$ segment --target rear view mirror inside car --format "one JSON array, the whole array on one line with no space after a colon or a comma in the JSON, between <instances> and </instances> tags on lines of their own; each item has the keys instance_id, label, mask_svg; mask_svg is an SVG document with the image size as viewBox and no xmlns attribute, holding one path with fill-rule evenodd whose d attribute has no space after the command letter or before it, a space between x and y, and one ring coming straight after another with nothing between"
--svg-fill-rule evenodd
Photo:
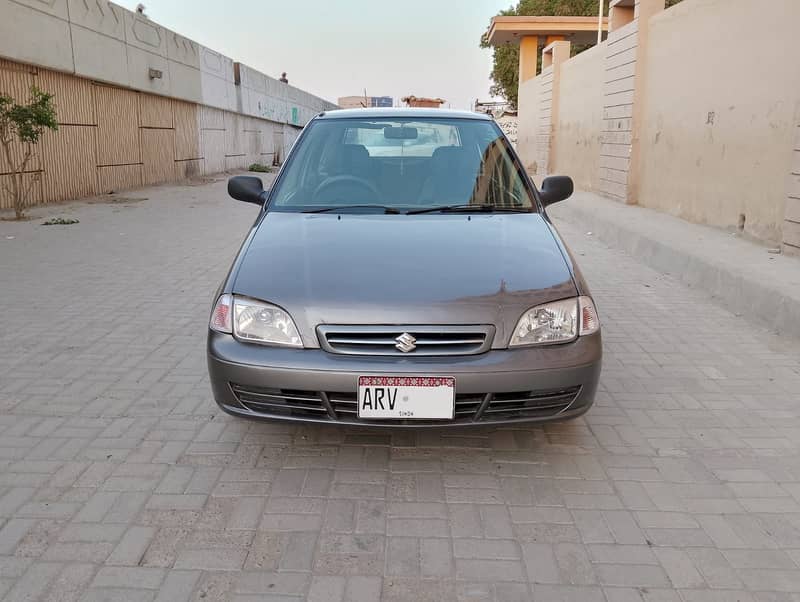
<instances>
[{"instance_id":1,"label":"rear view mirror inside car","mask_svg":"<svg viewBox=\"0 0 800 602\"><path fill-rule=\"evenodd\" d=\"M418 130L414 127L406 127L386 126L383 131L385 139L400 140L406 140L417 139L418 135Z\"/></svg>"}]
</instances>

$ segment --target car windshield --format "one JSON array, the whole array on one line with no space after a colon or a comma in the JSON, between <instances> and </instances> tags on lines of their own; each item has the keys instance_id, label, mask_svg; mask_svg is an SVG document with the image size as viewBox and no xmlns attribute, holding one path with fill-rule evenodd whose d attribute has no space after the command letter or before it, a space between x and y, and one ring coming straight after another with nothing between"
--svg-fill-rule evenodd
<instances>
[{"instance_id":1,"label":"car windshield","mask_svg":"<svg viewBox=\"0 0 800 602\"><path fill-rule=\"evenodd\" d=\"M333 118L314 120L297 143L271 197L269 209L281 211L415 213L443 211L534 211L536 206L526 185L523 173L500 130L492 121L479 119L418 117L405 119L392 118Z\"/></svg>"}]
</instances>

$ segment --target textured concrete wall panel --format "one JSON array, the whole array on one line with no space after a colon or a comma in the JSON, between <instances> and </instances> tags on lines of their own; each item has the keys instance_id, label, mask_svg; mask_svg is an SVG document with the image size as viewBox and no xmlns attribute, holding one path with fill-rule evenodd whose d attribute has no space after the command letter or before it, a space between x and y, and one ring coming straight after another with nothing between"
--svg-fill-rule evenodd
<instances>
[{"instance_id":1,"label":"textured concrete wall panel","mask_svg":"<svg viewBox=\"0 0 800 602\"><path fill-rule=\"evenodd\" d=\"M167 58L171 61L179 63L200 70L200 53L201 45L196 42L177 33L166 29L166 48Z\"/></svg>"},{"instance_id":2,"label":"textured concrete wall panel","mask_svg":"<svg viewBox=\"0 0 800 602\"><path fill-rule=\"evenodd\" d=\"M67 11L66 0L0 0L0 56L23 62L69 72L74 71L72 48Z\"/></svg>"},{"instance_id":3,"label":"textured concrete wall panel","mask_svg":"<svg viewBox=\"0 0 800 602\"><path fill-rule=\"evenodd\" d=\"M800 223L786 220L783 225L783 242L785 251L791 255L800 255Z\"/></svg>"},{"instance_id":4,"label":"textured concrete wall panel","mask_svg":"<svg viewBox=\"0 0 800 602\"><path fill-rule=\"evenodd\" d=\"M45 169L43 175L43 203L78 198L95 195L98 191L98 183L96 149L96 138L97 128L92 126L70 125L62 125L57 132L47 132L43 137L41 148L45 161Z\"/></svg>"},{"instance_id":5,"label":"textured concrete wall panel","mask_svg":"<svg viewBox=\"0 0 800 602\"><path fill-rule=\"evenodd\" d=\"M168 59L170 78L170 96L177 99L185 100L197 103L202 103L203 98L202 91L202 82L201 75L198 69Z\"/></svg>"},{"instance_id":6,"label":"textured concrete wall panel","mask_svg":"<svg viewBox=\"0 0 800 602\"><path fill-rule=\"evenodd\" d=\"M639 38L639 23L637 18L629 23L609 33L607 42L602 87L602 118L599 157L598 179L595 189L612 198L623 201L628 197L628 174L630 166L631 138L618 135L632 132L633 100Z\"/></svg>"},{"instance_id":7,"label":"textured concrete wall panel","mask_svg":"<svg viewBox=\"0 0 800 602\"><path fill-rule=\"evenodd\" d=\"M43 90L54 95L54 103L56 107L59 124L84 125L96 125L94 106L93 84L88 80L48 70L43 70L39 73L37 85Z\"/></svg>"},{"instance_id":8,"label":"textured concrete wall panel","mask_svg":"<svg viewBox=\"0 0 800 602\"><path fill-rule=\"evenodd\" d=\"M98 189L100 193L109 193L142 186L142 164L135 164L133 165L101 166L97 168L98 174Z\"/></svg>"},{"instance_id":9,"label":"textured concrete wall panel","mask_svg":"<svg viewBox=\"0 0 800 602\"><path fill-rule=\"evenodd\" d=\"M0 0L0 56L57 70L104 82L235 111L237 107L237 88L235 84L233 60L153 21L105 0ZM262 96L247 100L248 114L302 125L318 111L335 106L302 90L283 84L254 69L246 69L243 80L248 91ZM161 71L161 77L150 77L150 69Z\"/></svg>"},{"instance_id":10,"label":"textured concrete wall panel","mask_svg":"<svg viewBox=\"0 0 800 602\"><path fill-rule=\"evenodd\" d=\"M138 94L132 91L103 85L95 85L96 112L98 125L98 165L116 165L141 163L139 138Z\"/></svg>"},{"instance_id":11,"label":"textured concrete wall panel","mask_svg":"<svg viewBox=\"0 0 800 602\"><path fill-rule=\"evenodd\" d=\"M80 76L94 79L100 81L125 86L129 85L127 47L124 42L80 26L72 25L71 31L75 64L75 73Z\"/></svg>"},{"instance_id":12,"label":"textured concrete wall panel","mask_svg":"<svg viewBox=\"0 0 800 602\"><path fill-rule=\"evenodd\" d=\"M88 29L108 37L124 42L125 38L125 9L115 4L102 0L68 0L69 14L69 19L72 24Z\"/></svg>"},{"instance_id":13,"label":"textured concrete wall panel","mask_svg":"<svg viewBox=\"0 0 800 602\"><path fill-rule=\"evenodd\" d=\"M37 69L7 61L0 60L0 91L12 97L18 102L25 102L29 97L30 86L37 82L36 76ZM23 151L21 145L12 145L12 154L16 165L21 159ZM10 168L6 160L4 152L0 152L0 174L9 172ZM37 158L30 163L26 171L34 171L39 169L39 162Z\"/></svg>"},{"instance_id":14,"label":"textured concrete wall panel","mask_svg":"<svg viewBox=\"0 0 800 602\"><path fill-rule=\"evenodd\" d=\"M135 89L156 94L170 95L171 80L168 60L164 57L139 48L128 46L127 51L127 59L129 82L129 86ZM150 69L160 72L160 78L150 78Z\"/></svg>"},{"instance_id":15,"label":"textured concrete wall panel","mask_svg":"<svg viewBox=\"0 0 800 602\"><path fill-rule=\"evenodd\" d=\"M38 69L35 67L1 59L0 60L0 90L18 100L22 100L28 97L30 87L35 83L35 77L38 73Z\"/></svg>"},{"instance_id":16,"label":"textured concrete wall panel","mask_svg":"<svg viewBox=\"0 0 800 602\"><path fill-rule=\"evenodd\" d=\"M159 55L166 58L166 29L157 23L147 18L138 15L129 11L124 11L124 15L125 37L128 45Z\"/></svg>"},{"instance_id":17,"label":"textured concrete wall panel","mask_svg":"<svg viewBox=\"0 0 800 602\"><path fill-rule=\"evenodd\" d=\"M201 131L201 151L204 158L204 173L208 174L221 172L225 170L225 130L219 130L205 129Z\"/></svg>"},{"instance_id":18,"label":"textured concrete wall panel","mask_svg":"<svg viewBox=\"0 0 800 602\"><path fill-rule=\"evenodd\" d=\"M242 169L254 162L271 164L275 153L284 157L300 130L266 119L90 80L71 75L0 59L0 86L23 100L31 85L36 84L54 94L61 128L57 133L47 133L27 171L41 173L41 183L36 184L33 204L86 196L232 169ZM232 62L220 54L204 53L198 45L199 55L208 57L209 77L227 86L232 84L225 75ZM245 75L255 88L248 91L261 96L263 106L276 106L267 95L254 89L269 90L271 79L255 71ZM169 53L170 40L183 45L182 56L176 51L175 58L192 63L184 40L165 29ZM290 88L279 82L275 90L288 97ZM159 57L140 48L130 47L131 53ZM11 203L7 193L1 193L0 204L5 207ZM173 60L172 64L191 71L194 67ZM86 19L100 17L88 11ZM117 41L110 32L104 39ZM295 108L295 115L303 115L300 108Z\"/></svg>"},{"instance_id":19,"label":"textured concrete wall panel","mask_svg":"<svg viewBox=\"0 0 800 602\"><path fill-rule=\"evenodd\" d=\"M225 130L225 112L218 109L206 106L199 106L200 122L200 129L208 129Z\"/></svg>"},{"instance_id":20,"label":"textured concrete wall panel","mask_svg":"<svg viewBox=\"0 0 800 602\"><path fill-rule=\"evenodd\" d=\"M164 97L147 94L138 94L139 108L139 126L147 128L173 128L173 114L172 105L173 101Z\"/></svg>"},{"instance_id":21,"label":"textured concrete wall panel","mask_svg":"<svg viewBox=\"0 0 800 602\"><path fill-rule=\"evenodd\" d=\"M786 204L784 218L784 222L782 226L783 252L794 255L800 255L800 101L798 101L795 112L795 119L796 125L793 129L794 135L792 146L790 172L786 182Z\"/></svg>"},{"instance_id":22,"label":"textured concrete wall panel","mask_svg":"<svg viewBox=\"0 0 800 602\"><path fill-rule=\"evenodd\" d=\"M245 154L245 149L243 137L244 123L247 118L236 113L228 112L224 112L225 144L224 151L227 156L236 156Z\"/></svg>"},{"instance_id":23,"label":"textured concrete wall panel","mask_svg":"<svg viewBox=\"0 0 800 602\"><path fill-rule=\"evenodd\" d=\"M180 160L175 162L175 174L177 179L196 177L205 173L204 163L204 159L195 159L193 160Z\"/></svg>"},{"instance_id":24,"label":"textured concrete wall panel","mask_svg":"<svg viewBox=\"0 0 800 602\"><path fill-rule=\"evenodd\" d=\"M30 187L30 193L25 206L29 207L42 203L42 187L41 178L38 178L38 174L30 173L26 173L23 177L23 186ZM11 186L11 175L0 175L0 209L9 209L13 208L13 200L6 188Z\"/></svg>"},{"instance_id":25,"label":"textured concrete wall panel","mask_svg":"<svg viewBox=\"0 0 800 602\"><path fill-rule=\"evenodd\" d=\"M174 158L175 151L174 130L170 129L153 129L143 128L140 132L143 164L142 177L144 186L161 182L172 181L176 179L176 170Z\"/></svg>"},{"instance_id":26,"label":"textured concrete wall panel","mask_svg":"<svg viewBox=\"0 0 800 602\"><path fill-rule=\"evenodd\" d=\"M173 119L175 130L175 159L180 160L197 159L202 157L200 146L199 113L197 105L185 102L177 101L173 101L172 105Z\"/></svg>"},{"instance_id":27,"label":"textured concrete wall panel","mask_svg":"<svg viewBox=\"0 0 800 602\"><path fill-rule=\"evenodd\" d=\"M202 104L229 110L236 110L236 97L233 66L233 60L208 48L200 46L201 96Z\"/></svg>"},{"instance_id":28,"label":"textured concrete wall panel","mask_svg":"<svg viewBox=\"0 0 800 602\"><path fill-rule=\"evenodd\" d=\"M552 109L554 68L552 66L542 69L541 74L536 78L541 80L540 94L539 99L539 116L538 129L536 162L539 174L547 174L549 171L549 163L552 135Z\"/></svg>"},{"instance_id":29,"label":"textured concrete wall panel","mask_svg":"<svg viewBox=\"0 0 800 602\"><path fill-rule=\"evenodd\" d=\"M32 9L45 14L51 16L64 20L68 20L68 7L67 0L13 0L18 4Z\"/></svg>"}]
</instances>

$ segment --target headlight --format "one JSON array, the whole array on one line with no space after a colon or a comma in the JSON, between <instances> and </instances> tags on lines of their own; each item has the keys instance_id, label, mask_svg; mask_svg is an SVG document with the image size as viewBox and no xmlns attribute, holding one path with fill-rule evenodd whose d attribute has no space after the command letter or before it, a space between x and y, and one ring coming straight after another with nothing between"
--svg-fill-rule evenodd
<instances>
[{"instance_id":1,"label":"headlight","mask_svg":"<svg viewBox=\"0 0 800 602\"><path fill-rule=\"evenodd\" d=\"M516 326L508 347L513 347L529 345L540 345L572 341L579 336L591 334L599 330L599 320L591 298L587 297L580 297L544 304L533 308L525 312Z\"/></svg>"},{"instance_id":2,"label":"headlight","mask_svg":"<svg viewBox=\"0 0 800 602\"><path fill-rule=\"evenodd\" d=\"M210 326L212 330L234 334L238 339L265 344L296 347L302 347L302 342L298 331L292 319L286 311L274 305L236 296L222 295L213 310Z\"/></svg>"}]
</instances>

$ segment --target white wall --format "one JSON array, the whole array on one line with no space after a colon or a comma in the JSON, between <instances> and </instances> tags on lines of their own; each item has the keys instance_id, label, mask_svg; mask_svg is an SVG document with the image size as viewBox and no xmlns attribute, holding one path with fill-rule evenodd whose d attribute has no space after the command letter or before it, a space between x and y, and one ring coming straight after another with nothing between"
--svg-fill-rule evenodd
<instances>
[{"instance_id":1,"label":"white wall","mask_svg":"<svg viewBox=\"0 0 800 602\"><path fill-rule=\"evenodd\" d=\"M0 0L0 57L48 68L103 82L232 111L241 110L247 114L294 125L303 125L317 112L336 107L332 103L290 86L276 87L278 81L247 67L247 85L253 87L244 93L246 100L240 102L234 75L234 63L232 59L163 27L157 23L105 0L48 0ZM260 84L263 89L270 81L271 91L261 89L261 98L251 100ZM162 78L149 78L149 69L161 70Z\"/></svg>"}]
</instances>

